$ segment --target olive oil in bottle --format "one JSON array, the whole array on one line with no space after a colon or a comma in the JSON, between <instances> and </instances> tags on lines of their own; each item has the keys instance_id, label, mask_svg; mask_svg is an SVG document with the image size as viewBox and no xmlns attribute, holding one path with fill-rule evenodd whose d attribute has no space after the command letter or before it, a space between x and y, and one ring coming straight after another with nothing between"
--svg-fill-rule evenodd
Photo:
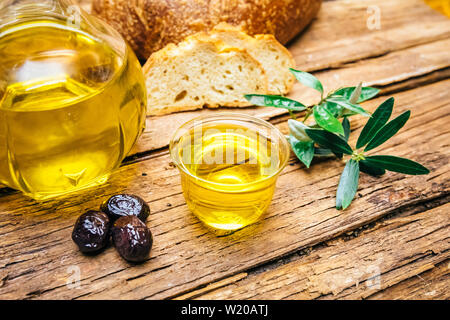
<instances>
[{"instance_id":1,"label":"olive oil in bottle","mask_svg":"<svg viewBox=\"0 0 450 320\"><path fill-rule=\"evenodd\" d=\"M146 100L143 75L139 63L131 50L124 44L122 52L91 35L55 19L33 19L0 28L0 183L19 190L37 199L43 199L104 182L113 169L119 165L144 128Z\"/></svg>"}]
</instances>

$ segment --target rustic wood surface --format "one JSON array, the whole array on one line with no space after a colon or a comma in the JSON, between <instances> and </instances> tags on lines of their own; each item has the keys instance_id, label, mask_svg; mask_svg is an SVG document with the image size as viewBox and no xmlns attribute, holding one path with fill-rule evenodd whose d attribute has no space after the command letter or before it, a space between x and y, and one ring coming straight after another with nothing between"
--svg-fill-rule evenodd
<instances>
[{"instance_id":1,"label":"rustic wood surface","mask_svg":"<svg viewBox=\"0 0 450 320\"><path fill-rule=\"evenodd\" d=\"M444 261L450 257L450 252L448 246L450 222L448 216L450 204L446 204L439 207L405 217L392 218L376 224L373 228L362 231L359 236L350 240L339 239L327 242L326 246L318 248L308 255L296 257L292 261L262 273L248 275L216 290L199 293L192 292L186 296L204 299L308 299L327 298L331 295L335 298L370 298L375 292L383 298L382 290L405 279L409 279L417 274L433 268L435 264ZM435 292L424 286L420 288L432 297L445 294L445 287Z\"/></svg>"},{"instance_id":2,"label":"rustic wood surface","mask_svg":"<svg viewBox=\"0 0 450 320\"><path fill-rule=\"evenodd\" d=\"M299 68L313 72L330 89L345 85L354 85L361 81L382 89L382 96L363 104L371 112L391 94L396 100L394 116L411 109L411 121L393 138L376 152L408 157L424 164L432 171L428 176L409 176L390 172L378 179L362 174L357 198L346 211L336 211L334 206L337 183L344 164L334 160L317 160L308 171L293 157L279 179L273 203L262 221L225 237L217 237L189 213L182 195L177 169L171 165L166 145L174 129L186 120L203 113L226 112L231 110L203 110L147 119L147 130L130 156L105 185L62 198L38 203L8 188L0 190L0 299L85 299L98 298L171 299L449 299L449 260L450 136L450 19L434 11L418 0L388 0L346 1L324 2L320 15L308 29L290 45ZM78 251L70 238L73 224L80 213L96 207L110 195L124 192L139 194L150 204L152 212L147 223L154 235L154 245L148 262L134 266L123 261L112 247L95 257L85 256ZM269 120L286 133L286 117L283 110L269 108L246 108L239 111ZM367 7L377 4L381 14L381 29L367 29ZM297 84L291 96L311 103L318 96ZM354 143L365 120L354 116L351 120L353 134L350 142ZM80 270L80 286L73 288L66 285L74 277L74 270Z\"/></svg>"}]
</instances>

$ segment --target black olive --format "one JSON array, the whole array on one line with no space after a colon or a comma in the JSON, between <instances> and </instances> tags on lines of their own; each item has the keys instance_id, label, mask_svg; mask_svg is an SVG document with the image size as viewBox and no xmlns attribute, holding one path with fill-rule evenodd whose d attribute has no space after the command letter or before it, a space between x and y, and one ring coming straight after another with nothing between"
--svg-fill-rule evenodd
<instances>
[{"instance_id":1,"label":"black olive","mask_svg":"<svg viewBox=\"0 0 450 320\"><path fill-rule=\"evenodd\" d=\"M114 245L121 256L125 259L132 262L141 262L147 259L153 243L153 238L151 232L143 222L135 216L126 216L118 219L114 224L112 228L112 237Z\"/></svg>"},{"instance_id":2,"label":"black olive","mask_svg":"<svg viewBox=\"0 0 450 320\"><path fill-rule=\"evenodd\" d=\"M141 198L135 195L123 194L111 196L109 199L102 203L100 209L108 215L112 221L114 221L121 217L126 216L137 216L141 221L145 222L150 213L150 209L147 203Z\"/></svg>"},{"instance_id":3,"label":"black olive","mask_svg":"<svg viewBox=\"0 0 450 320\"><path fill-rule=\"evenodd\" d=\"M72 234L72 239L78 246L81 252L86 253L92 253L97 252L104 248L108 244L109 238L110 221L107 215L103 212L90 210L81 215L76 222Z\"/></svg>"}]
</instances>

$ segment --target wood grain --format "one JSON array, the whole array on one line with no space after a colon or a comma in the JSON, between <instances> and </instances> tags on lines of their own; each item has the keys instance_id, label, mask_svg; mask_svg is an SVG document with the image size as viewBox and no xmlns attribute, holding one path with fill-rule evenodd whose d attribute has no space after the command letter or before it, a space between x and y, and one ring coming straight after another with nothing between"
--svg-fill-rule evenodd
<instances>
[{"instance_id":1,"label":"wood grain","mask_svg":"<svg viewBox=\"0 0 450 320\"><path fill-rule=\"evenodd\" d=\"M448 165L450 155L448 126L450 106L449 79L421 88L396 94L395 115L411 108L412 118L405 128L387 144L380 147L379 152L407 157L426 164L433 172L427 176L408 176L390 173L378 179L363 175L360 182L359 195L350 208L343 212L334 209L336 186L343 164L335 160L316 162L310 170L305 170L294 160L281 175L273 202L263 221L226 237L218 237L204 227L189 212L181 195L177 171L171 166L169 157L163 154L122 167L106 185L64 198L38 203L15 193L0 197L0 279L4 279L0 288L2 298L170 298L268 262L304 248L312 246L380 218L401 207L440 197L449 193ZM134 267L121 260L112 247L96 257L82 256L69 237L76 217L85 210L95 208L107 197L120 192L137 193L150 203L152 211L148 224L154 235L155 242L150 261ZM68 290L66 282L71 279L70 267L78 267L81 273L81 288ZM355 117L352 121L353 128L359 131L363 120ZM372 110L385 98L381 98L364 105Z\"/></svg>"},{"instance_id":2,"label":"wood grain","mask_svg":"<svg viewBox=\"0 0 450 320\"><path fill-rule=\"evenodd\" d=\"M433 287L425 288L416 282L399 286L394 295L381 293L394 284L431 269L438 263L445 261L450 257L449 241L450 221L448 217L450 204L410 216L390 219L379 224L373 230L365 231L357 237L348 241L341 239L335 241L327 242L325 247L315 250L310 254L272 270L235 279L233 283L208 293L192 296L192 292L188 298L205 299L305 299L348 299L401 297L406 294L411 287L421 290L426 289L421 296L430 299L438 295L442 298L450 298L450 293L443 289L445 283L450 284L450 278L438 280L449 272L447 265L440 268L448 270L438 270L439 277Z\"/></svg>"}]
</instances>

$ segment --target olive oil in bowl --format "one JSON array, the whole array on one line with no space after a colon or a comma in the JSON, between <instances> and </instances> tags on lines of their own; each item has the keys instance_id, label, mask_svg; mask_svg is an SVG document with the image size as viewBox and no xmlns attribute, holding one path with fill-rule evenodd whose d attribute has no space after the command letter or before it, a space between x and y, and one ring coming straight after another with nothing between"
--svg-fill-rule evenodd
<instances>
[{"instance_id":1,"label":"olive oil in bowl","mask_svg":"<svg viewBox=\"0 0 450 320\"><path fill-rule=\"evenodd\" d=\"M171 143L171 154L174 161L180 170L183 193L189 208L203 223L212 228L227 231L239 229L257 221L267 209L271 201L278 175L287 163L289 150L285 137L275 128L267 122L245 115L225 113L221 115L197 118L183 125L176 133Z\"/></svg>"},{"instance_id":2,"label":"olive oil in bowl","mask_svg":"<svg viewBox=\"0 0 450 320\"><path fill-rule=\"evenodd\" d=\"M28 19L24 21L4 26L0 30L0 182L37 199L44 199L104 182L113 169L117 167L129 151L144 127L146 102L144 80L140 65L133 53L119 37L118 45L114 48L101 39L56 19Z\"/></svg>"}]
</instances>

